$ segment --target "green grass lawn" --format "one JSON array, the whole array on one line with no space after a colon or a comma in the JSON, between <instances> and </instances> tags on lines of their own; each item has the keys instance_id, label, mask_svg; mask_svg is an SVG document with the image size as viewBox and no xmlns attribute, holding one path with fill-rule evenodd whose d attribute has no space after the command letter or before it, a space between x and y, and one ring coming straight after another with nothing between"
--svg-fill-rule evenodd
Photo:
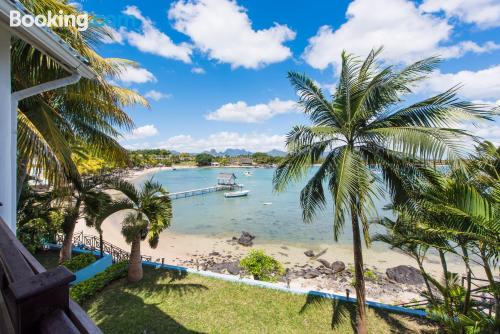
<instances>
[{"instance_id":1,"label":"green grass lawn","mask_svg":"<svg viewBox=\"0 0 500 334\"><path fill-rule=\"evenodd\" d=\"M134 284L129 283L124 279L114 282L87 304L83 306L92 318L105 333L135 333L139 334L166 333L349 333L353 332L351 320L354 320L354 310L351 304L332 305L332 301L239 284L208 278L194 274L183 275L145 267L144 278L141 282ZM434 333L434 330L416 319L369 309L369 333Z\"/></svg>"}]
</instances>

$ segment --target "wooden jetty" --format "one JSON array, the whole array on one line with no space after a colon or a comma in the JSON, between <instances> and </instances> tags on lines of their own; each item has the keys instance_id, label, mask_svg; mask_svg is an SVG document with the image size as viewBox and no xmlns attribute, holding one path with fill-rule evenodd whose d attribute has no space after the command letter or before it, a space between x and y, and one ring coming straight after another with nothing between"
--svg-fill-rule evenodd
<instances>
[{"instance_id":1,"label":"wooden jetty","mask_svg":"<svg viewBox=\"0 0 500 334\"><path fill-rule=\"evenodd\" d=\"M189 197L215 192L227 190L233 190L236 188L242 188L242 186L240 185L217 185L210 187L197 189L184 191L180 192L171 193L170 192L168 196L172 199L184 198Z\"/></svg>"}]
</instances>

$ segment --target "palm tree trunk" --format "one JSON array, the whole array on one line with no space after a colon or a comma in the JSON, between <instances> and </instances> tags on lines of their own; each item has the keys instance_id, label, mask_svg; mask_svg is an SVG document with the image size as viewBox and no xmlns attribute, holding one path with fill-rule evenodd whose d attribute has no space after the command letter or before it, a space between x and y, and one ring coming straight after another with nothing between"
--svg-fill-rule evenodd
<instances>
[{"instance_id":1,"label":"palm tree trunk","mask_svg":"<svg viewBox=\"0 0 500 334\"><path fill-rule=\"evenodd\" d=\"M358 312L357 315L356 330L357 334L367 334L366 319L365 292L364 269L361 240L356 204L351 204L351 215L353 234L354 261L355 273L355 284L357 308Z\"/></svg>"},{"instance_id":2,"label":"palm tree trunk","mask_svg":"<svg viewBox=\"0 0 500 334\"><path fill-rule=\"evenodd\" d=\"M440 249L438 250L442 267L444 275L444 280L446 292L443 294L443 298L445 306L446 311L451 317L451 312L450 308L448 295L450 290L449 287L448 273L447 264L444 252Z\"/></svg>"},{"instance_id":3,"label":"palm tree trunk","mask_svg":"<svg viewBox=\"0 0 500 334\"><path fill-rule=\"evenodd\" d=\"M141 280L143 276L143 273L141 257L140 243L141 241L140 234L138 234L132 242L129 262L128 277L129 282L137 282Z\"/></svg>"},{"instance_id":4,"label":"palm tree trunk","mask_svg":"<svg viewBox=\"0 0 500 334\"><path fill-rule=\"evenodd\" d=\"M103 249L103 235L101 231L99 234L99 244L100 254L100 258L102 258L104 254Z\"/></svg>"},{"instance_id":5,"label":"palm tree trunk","mask_svg":"<svg viewBox=\"0 0 500 334\"><path fill-rule=\"evenodd\" d=\"M16 203L19 203L19 201L23 187L26 178L28 173L28 167L29 159L23 157L19 163L17 171L17 177L16 184L17 190L16 194L17 198L16 199Z\"/></svg>"},{"instance_id":6,"label":"palm tree trunk","mask_svg":"<svg viewBox=\"0 0 500 334\"><path fill-rule=\"evenodd\" d=\"M64 234L64 240L60 252L59 263L61 264L67 260L71 259L73 242L73 237L76 224L79 217L79 212L82 201L80 197L78 197L75 204L74 212L69 213L65 220L63 228Z\"/></svg>"},{"instance_id":7,"label":"palm tree trunk","mask_svg":"<svg viewBox=\"0 0 500 334\"><path fill-rule=\"evenodd\" d=\"M466 265L467 275L466 279L467 281L466 293L464 303L463 310L463 314L467 316L469 309L470 305L471 293L471 286L472 272L470 267L468 251L465 245L462 244L461 246L465 264Z\"/></svg>"},{"instance_id":8,"label":"palm tree trunk","mask_svg":"<svg viewBox=\"0 0 500 334\"><path fill-rule=\"evenodd\" d=\"M420 270L422 274L424 281L425 284L429 294L430 300L431 298L432 303L435 303L435 299L433 294L432 289L428 280L426 271L425 270L423 266L423 262L417 255L416 260L417 262Z\"/></svg>"},{"instance_id":9,"label":"palm tree trunk","mask_svg":"<svg viewBox=\"0 0 500 334\"><path fill-rule=\"evenodd\" d=\"M493 273L492 273L486 253L483 245L480 245L479 250L480 248L480 253L486 275L492 289L496 304L495 309L495 326L496 328L500 328L500 294L498 293L498 289L495 289L495 285L496 283L494 279Z\"/></svg>"},{"instance_id":10,"label":"palm tree trunk","mask_svg":"<svg viewBox=\"0 0 500 334\"><path fill-rule=\"evenodd\" d=\"M62 245L61 248L59 256L59 264L61 264L70 259L71 259L73 243L73 238L75 226L77 224L72 224L67 231L64 236L64 240Z\"/></svg>"}]
</instances>

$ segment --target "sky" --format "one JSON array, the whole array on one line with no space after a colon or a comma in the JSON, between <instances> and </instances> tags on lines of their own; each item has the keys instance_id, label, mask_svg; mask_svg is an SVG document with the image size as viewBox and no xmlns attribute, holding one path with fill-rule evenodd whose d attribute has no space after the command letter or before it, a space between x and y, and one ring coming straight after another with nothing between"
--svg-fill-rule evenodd
<instances>
[{"instance_id":1,"label":"sky","mask_svg":"<svg viewBox=\"0 0 500 334\"><path fill-rule=\"evenodd\" d=\"M381 60L386 64L402 66L426 57L439 55L444 59L438 71L419 87L410 99L424 98L443 91L457 84L461 84L460 97L467 100L494 105L500 104L500 0L356 0L352 1L334 0L182 0L176 1L154 0L80 0L77 5L103 19L114 36L98 46L98 51L105 57L125 58L136 62L136 66L127 68L118 78L110 79L115 83L138 91L149 100L152 108L132 107L126 109L136 123L136 128L119 140L128 149L161 148L193 153L211 149L242 148L253 152L284 148L285 135L294 125L308 122L297 106L297 96L287 78L288 71L304 72L317 83L326 95L330 95L338 78L340 57L342 50L364 57L373 48L384 46ZM500 122L494 122L474 127L468 123L461 126L500 145Z\"/></svg>"}]
</instances>

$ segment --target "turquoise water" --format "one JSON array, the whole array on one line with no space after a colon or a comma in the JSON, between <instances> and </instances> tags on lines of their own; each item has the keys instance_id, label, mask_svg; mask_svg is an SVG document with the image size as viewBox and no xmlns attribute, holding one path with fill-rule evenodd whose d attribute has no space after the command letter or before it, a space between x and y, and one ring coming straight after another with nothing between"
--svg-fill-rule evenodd
<instances>
[{"instance_id":1,"label":"turquoise water","mask_svg":"<svg viewBox=\"0 0 500 334\"><path fill-rule=\"evenodd\" d=\"M304 224L299 201L300 191L305 184L307 177L304 181L291 185L284 193L274 193L272 187L272 180L274 169L248 169L253 174L245 177L244 173L247 169L239 168L198 168L196 169L180 169L173 171L162 171L155 174L153 178L161 183L171 192L175 192L201 188L215 185L217 176L219 172L233 173L238 177L237 182L244 185L244 190L250 190L250 194L246 197L225 199L224 192L217 192L186 198L173 200L173 222L170 229L174 232L210 236L221 236L228 237L240 234L243 230L248 231L256 235L259 241L276 242L313 245L318 244L331 243L333 239L333 208L331 200L324 212L319 212L313 224ZM339 242L344 243L352 243L352 234L350 224L346 223L343 234ZM386 202L380 199L376 201L380 214L388 216L388 212L381 211ZM273 203L268 206L263 203Z\"/></svg>"}]
</instances>

